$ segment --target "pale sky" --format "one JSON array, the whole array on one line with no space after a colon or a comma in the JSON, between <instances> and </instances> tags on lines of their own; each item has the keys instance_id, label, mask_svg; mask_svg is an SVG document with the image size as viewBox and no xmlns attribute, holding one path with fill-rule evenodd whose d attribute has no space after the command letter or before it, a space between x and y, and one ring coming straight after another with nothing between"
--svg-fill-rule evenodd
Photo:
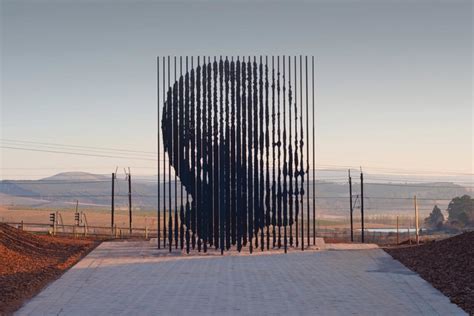
<instances>
[{"instance_id":1,"label":"pale sky","mask_svg":"<svg viewBox=\"0 0 474 316\"><path fill-rule=\"evenodd\" d=\"M318 166L353 166L473 173L473 140L472 1L215 1L113 1L109 0L49 1L1 0L1 139L123 149L156 152L156 55L314 55L316 60L316 150ZM70 170L109 173L120 167L130 166L136 174L156 174L156 163L151 154L137 153L142 159L79 156L0 148L0 179L36 178Z\"/></svg>"}]
</instances>

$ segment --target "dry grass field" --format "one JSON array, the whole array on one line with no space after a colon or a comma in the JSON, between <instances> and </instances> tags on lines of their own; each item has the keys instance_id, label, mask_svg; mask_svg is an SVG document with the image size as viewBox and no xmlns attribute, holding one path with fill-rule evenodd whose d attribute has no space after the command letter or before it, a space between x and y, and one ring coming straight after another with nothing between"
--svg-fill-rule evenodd
<instances>
[{"instance_id":1,"label":"dry grass field","mask_svg":"<svg viewBox=\"0 0 474 316\"><path fill-rule=\"evenodd\" d=\"M0 222L21 222L30 223L49 224L49 214L58 210L65 225L74 225L74 217L75 209L71 208L57 209L39 209L23 207L0 206ZM86 216L87 220L89 226L110 227L111 219L110 210L96 209L83 209L79 208L79 212L83 212ZM150 211L138 211L133 213L132 220L133 226L137 228L155 227L157 218L156 212ZM115 213L115 223L118 228L128 228L129 217L128 210L117 210Z\"/></svg>"},{"instance_id":2,"label":"dry grass field","mask_svg":"<svg viewBox=\"0 0 474 316\"><path fill-rule=\"evenodd\" d=\"M22 221L26 223L30 223L49 224L49 214L58 210L65 225L74 225L74 216L75 210L73 207L65 208L53 208L49 209L43 208L36 208L17 206L0 205L0 222L13 222L18 223ZM110 209L100 208L88 208L79 206L79 212L83 212L86 216L89 226L106 227L110 227L111 223L111 218ZM137 211L133 211L132 219L133 227L138 229L155 228L157 219L156 210L141 210ZM319 215L316 222L317 229L348 229L350 225L348 218L339 216L329 216ZM375 217L373 218L367 217L365 228L393 228L396 221L392 218L384 217ZM128 209L119 209L115 211L115 223L118 228L128 229L129 221ZM360 219L354 216L354 226L357 230L360 226ZM405 228L407 221L405 217L401 224Z\"/></svg>"}]
</instances>

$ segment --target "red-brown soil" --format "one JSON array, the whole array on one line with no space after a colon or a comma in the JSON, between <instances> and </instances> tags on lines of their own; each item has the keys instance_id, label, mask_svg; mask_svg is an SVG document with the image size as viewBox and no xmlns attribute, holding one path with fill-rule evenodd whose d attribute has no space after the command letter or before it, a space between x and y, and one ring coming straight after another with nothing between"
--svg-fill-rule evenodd
<instances>
[{"instance_id":1,"label":"red-brown soil","mask_svg":"<svg viewBox=\"0 0 474 316\"><path fill-rule=\"evenodd\" d=\"M423 278L450 298L452 302L456 304L472 315L474 315L474 232L468 232L460 235L439 241L434 241L418 246L404 246L385 249L390 255L401 262L410 269L416 272Z\"/></svg>"},{"instance_id":2,"label":"red-brown soil","mask_svg":"<svg viewBox=\"0 0 474 316\"><path fill-rule=\"evenodd\" d=\"M1 291L0 300L0 315L12 313L20 307L23 302L36 294L51 281L57 278L80 259L95 247L98 244L92 240L71 239L47 236L38 236L25 232L4 224L0 223L0 287Z\"/></svg>"}]
</instances>

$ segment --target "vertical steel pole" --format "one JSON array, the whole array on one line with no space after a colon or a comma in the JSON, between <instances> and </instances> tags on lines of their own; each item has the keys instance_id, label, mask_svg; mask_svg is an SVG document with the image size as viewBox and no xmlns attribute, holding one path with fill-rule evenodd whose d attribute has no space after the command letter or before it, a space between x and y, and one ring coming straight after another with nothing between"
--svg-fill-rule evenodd
<instances>
[{"instance_id":1,"label":"vertical steel pole","mask_svg":"<svg viewBox=\"0 0 474 316\"><path fill-rule=\"evenodd\" d=\"M278 208L278 248L281 249L281 237L282 215L282 196L281 173L281 121L280 92L280 56L277 56L277 101L278 107L277 117L278 121L277 126L278 132L277 130L278 138L277 144L278 150L278 188L277 192Z\"/></svg>"},{"instance_id":2,"label":"vertical steel pole","mask_svg":"<svg viewBox=\"0 0 474 316\"><path fill-rule=\"evenodd\" d=\"M111 193L111 228L113 233L114 223L114 213L115 209L114 208L115 204L114 202L115 192L114 188L115 182L115 173L112 173Z\"/></svg>"},{"instance_id":3,"label":"vertical steel pole","mask_svg":"<svg viewBox=\"0 0 474 316\"><path fill-rule=\"evenodd\" d=\"M353 242L354 241L353 236L353 211L352 192L352 181L350 173L350 169L348 170L349 184L349 189L350 215L350 226L351 242Z\"/></svg>"},{"instance_id":4,"label":"vertical steel pole","mask_svg":"<svg viewBox=\"0 0 474 316\"><path fill-rule=\"evenodd\" d=\"M157 150L158 154L157 163L157 170L158 168L157 177L158 177L157 182L157 248L159 249L161 248L160 243L160 201L161 203L160 196L160 140L160 135L159 131L160 127L159 125L160 119L160 110L159 106L160 100L160 60L157 56Z\"/></svg>"},{"instance_id":5,"label":"vertical steel pole","mask_svg":"<svg viewBox=\"0 0 474 316\"><path fill-rule=\"evenodd\" d=\"M179 231L180 249L183 250L184 246L184 225L183 221L184 217L183 198L183 170L180 169L185 164L181 162L184 161L184 157L182 156L185 145L178 146L180 154L178 165L179 165L180 189L180 204L179 227ZM180 56L180 68L179 91L179 112L180 110L179 117L179 133L180 137L178 137L180 143L183 141L184 135L183 136L185 126L184 121L184 102L183 93L184 81L182 69L182 56Z\"/></svg>"},{"instance_id":6,"label":"vertical steel pole","mask_svg":"<svg viewBox=\"0 0 474 316\"><path fill-rule=\"evenodd\" d=\"M172 212L171 189L171 164L173 156L174 149L173 144L174 140L173 131L173 122L172 109L173 95L172 91L170 91L168 95L169 95L168 101L170 110L168 114L171 121L170 127L171 137L171 144L169 145L168 156L169 161L168 180L168 184L169 188L168 193L169 200L168 221L168 242L169 252L173 251L172 250ZM168 56L168 86L170 90L172 89L170 77L170 56Z\"/></svg>"},{"instance_id":7,"label":"vertical steel pole","mask_svg":"<svg viewBox=\"0 0 474 316\"><path fill-rule=\"evenodd\" d=\"M128 178L128 192L129 210L129 229L130 237L132 234L132 201L131 184L131 175L129 171Z\"/></svg>"},{"instance_id":8,"label":"vertical steel pole","mask_svg":"<svg viewBox=\"0 0 474 316\"><path fill-rule=\"evenodd\" d=\"M166 153L163 146L163 248L166 248L166 165L165 161L166 159ZM162 86L163 92L163 109L165 108L166 104L166 86L165 82L166 76L166 65L165 67L166 60L164 55L162 60L163 70L163 88ZM158 221L161 222L161 218L158 218ZM163 138L163 144L164 146L164 137ZM163 128L164 124L163 122L162 126ZM165 135L162 133L163 137Z\"/></svg>"},{"instance_id":9,"label":"vertical steel pole","mask_svg":"<svg viewBox=\"0 0 474 316\"><path fill-rule=\"evenodd\" d=\"M415 194L414 199L415 217L415 226L416 232L415 230L416 243L418 246L419 242L419 215L418 208L417 197Z\"/></svg>"},{"instance_id":10,"label":"vertical steel pole","mask_svg":"<svg viewBox=\"0 0 474 316\"><path fill-rule=\"evenodd\" d=\"M174 191L175 195L174 196L175 203L174 212L174 233L175 249L179 248L178 247L178 226L177 222L178 212L178 189L177 184L179 169L179 137L178 114L178 104L179 100L178 97L178 93L179 87L177 83L177 56L174 56L174 81L173 86L175 86L173 93L175 96L173 99L173 111L174 115L173 119L174 125L174 130L173 137L175 140L173 148L174 148L174 160L175 168L174 183L175 181Z\"/></svg>"},{"instance_id":11,"label":"vertical steel pole","mask_svg":"<svg viewBox=\"0 0 474 316\"><path fill-rule=\"evenodd\" d=\"M283 72L282 81L283 79L283 144L281 144L283 149L283 193L282 191L283 197L283 215L284 237L284 251L286 254L288 245L287 240L287 213L288 209L287 200L287 155L286 145L287 147L286 134L286 56L283 56L282 60Z\"/></svg>"},{"instance_id":12,"label":"vertical steel pole","mask_svg":"<svg viewBox=\"0 0 474 316\"><path fill-rule=\"evenodd\" d=\"M306 192L307 200L307 244L309 248L310 242L310 214L309 191L309 137L309 113L308 90L308 56L305 56L305 82L306 90L305 88L306 96L306 151L307 149L306 158L306 173L308 174L307 181L307 194Z\"/></svg>"},{"instance_id":13,"label":"vertical steel pole","mask_svg":"<svg viewBox=\"0 0 474 316\"><path fill-rule=\"evenodd\" d=\"M315 158L316 154L315 149L316 144L315 135L315 101L314 88L314 56L312 56L312 139L313 161L313 165L312 163L313 171L313 207L313 244L316 245L316 193L315 189L316 185L316 169Z\"/></svg>"},{"instance_id":14,"label":"vertical steel pole","mask_svg":"<svg viewBox=\"0 0 474 316\"><path fill-rule=\"evenodd\" d=\"M295 102L294 106L295 114L295 150L294 148L295 166L294 174L295 180L295 231L296 243L296 247L300 246L299 245L299 205L299 194L298 177L299 173L298 166L299 166L298 153L299 144L298 137L298 108L297 104L298 94L297 96L298 91L297 66L297 57L295 54L294 59L294 69L295 91Z\"/></svg>"},{"instance_id":15,"label":"vertical steel pole","mask_svg":"<svg viewBox=\"0 0 474 316\"><path fill-rule=\"evenodd\" d=\"M362 230L361 235L362 243L366 242L365 241L364 222L364 200L363 181L363 175L362 170L360 174L361 188L361 228Z\"/></svg>"},{"instance_id":16,"label":"vertical steel pole","mask_svg":"<svg viewBox=\"0 0 474 316\"><path fill-rule=\"evenodd\" d=\"M303 73L302 66L303 62L302 59L302 55L300 55L300 104L301 108L300 121L301 121L300 126L301 137L300 146L300 153L301 157L300 162L301 163L300 170L302 180L300 193L301 199L301 250L304 250L304 203L303 205L304 197L304 182L303 149L303 142L304 138L303 133L303 108L302 110L303 102L303 89L302 91L303 83L303 79L302 75Z\"/></svg>"},{"instance_id":17,"label":"vertical steel pole","mask_svg":"<svg viewBox=\"0 0 474 316\"><path fill-rule=\"evenodd\" d=\"M289 177L289 190L288 194L289 198L289 243L291 248L293 245L293 223L294 219L293 212L293 161L292 138L292 104L293 98L291 87L291 56L288 56L288 74L289 98L288 102L289 124L289 129L288 152L288 169L287 169Z\"/></svg>"}]
</instances>

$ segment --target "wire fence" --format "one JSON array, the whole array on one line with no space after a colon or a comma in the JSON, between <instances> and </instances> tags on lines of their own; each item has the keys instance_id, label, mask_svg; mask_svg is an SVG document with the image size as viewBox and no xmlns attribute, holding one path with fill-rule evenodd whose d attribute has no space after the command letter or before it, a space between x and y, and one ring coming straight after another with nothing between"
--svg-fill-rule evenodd
<instances>
[{"instance_id":1,"label":"wire fence","mask_svg":"<svg viewBox=\"0 0 474 316\"><path fill-rule=\"evenodd\" d=\"M140 239L149 240L158 236L156 227L132 227L132 229L121 227L116 227L60 224L54 225L42 223L18 221L16 222L3 222L6 224L24 231L30 232L36 234L46 234L71 238L82 238L86 237L90 238L111 240L112 239ZM365 243L372 243L383 246L388 245L393 245L405 243L414 243L415 237L415 233L414 229L402 228L398 232L393 229L367 229L364 231L365 239ZM316 235L317 238L324 238L326 243L351 243L351 234L350 229L344 228L328 228L317 228ZM424 242L449 236L445 233L432 232L427 230L420 230L420 240ZM353 242L358 243L362 242L362 233L360 229L355 229L353 233ZM161 230L160 237L169 241L167 236L165 236L165 231ZM288 235L288 241L291 238L295 241L298 236L294 233L292 236ZM172 242L174 245L175 241L172 237ZM314 235L310 235L311 240Z\"/></svg>"}]
</instances>

